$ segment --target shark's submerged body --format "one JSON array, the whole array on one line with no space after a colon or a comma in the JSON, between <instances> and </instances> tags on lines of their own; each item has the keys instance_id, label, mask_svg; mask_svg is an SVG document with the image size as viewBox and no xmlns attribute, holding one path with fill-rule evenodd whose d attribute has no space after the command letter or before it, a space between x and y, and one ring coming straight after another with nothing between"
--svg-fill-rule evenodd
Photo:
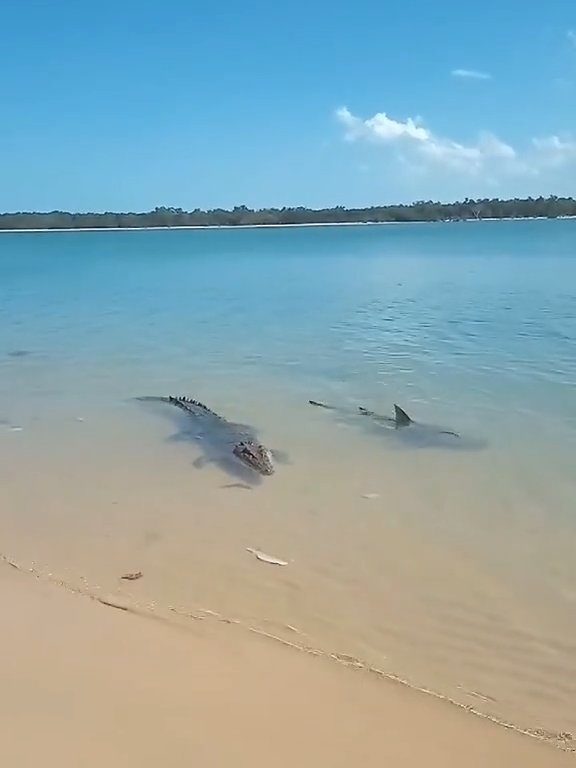
<instances>
[{"instance_id":1,"label":"shark's submerged body","mask_svg":"<svg viewBox=\"0 0 576 768\"><path fill-rule=\"evenodd\" d=\"M199 468L211 463L215 464L229 475L252 485L258 482L262 477L274 474L275 469L274 452L258 441L256 431L250 426L229 421L200 402L191 398L167 396L138 397L139 401L171 405L174 413L178 411L181 416L178 421L179 431L170 439L180 441L193 440L202 454L195 461L193 465ZM276 458L282 457L277 451Z\"/></svg>"},{"instance_id":2,"label":"shark's submerged body","mask_svg":"<svg viewBox=\"0 0 576 768\"><path fill-rule=\"evenodd\" d=\"M375 429L388 435L408 447L419 448L440 448L460 450L477 450L486 446L482 440L462 436L461 434L448 428L431 424L416 422L398 405L394 405L394 416L383 415L363 407L342 407L330 405L320 401L310 400L310 405L329 410L334 412L348 421L361 422L370 427L372 432Z\"/></svg>"}]
</instances>

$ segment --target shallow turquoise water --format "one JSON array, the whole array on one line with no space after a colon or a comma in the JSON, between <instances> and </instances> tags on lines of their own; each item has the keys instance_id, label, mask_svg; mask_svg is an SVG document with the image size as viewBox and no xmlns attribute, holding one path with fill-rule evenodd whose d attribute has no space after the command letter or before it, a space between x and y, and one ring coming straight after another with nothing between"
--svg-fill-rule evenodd
<instances>
[{"instance_id":1,"label":"shallow turquoise water","mask_svg":"<svg viewBox=\"0 0 576 768\"><path fill-rule=\"evenodd\" d=\"M343 377L370 373L378 380L387 373L400 376L394 386L425 386L407 373L416 366L440 376L441 365L460 370L511 366L510 375L532 374L551 383L570 383L574 378L574 291L576 230L572 221L532 221L447 225L250 230L36 234L4 234L0 245L2 340L4 348L23 347L72 360L146 352L153 361L170 350L169 337L178 336L182 349L202 357L202 362L220 371L222 358L235 365L255 366L254 357L266 359L265 367L299 363L310 374Z\"/></svg>"},{"instance_id":2,"label":"shallow turquoise water","mask_svg":"<svg viewBox=\"0 0 576 768\"><path fill-rule=\"evenodd\" d=\"M114 472L133 473L145 516L146 494L172 470L161 462L184 456L164 440L171 430L129 404L134 395L179 393L198 397L224 413L256 425L275 446L290 448L292 466L260 497L250 497L258 537L294 547L304 557L306 545L325 546L323 571L306 576L307 597L287 596L282 620L309 622L319 643L331 641L347 651L359 637L366 655L394 645L393 627L367 626L384 588L377 585L378 556L368 554L370 540L382 524L376 516L358 519L357 498L373 488L394 498L394 530L435 545L439 561L462 555L475 564L468 593L484 578L483 612L496 600L492 584L503 585L502 617L519 605L515 623L535 643L556 650L574 628L564 623L576 597L576 578L569 553L576 538L576 221L567 220L274 229L0 234L0 422L5 534L31 558L35 547L19 534L18 524L42 525L37 496L26 490L32 467L46 508L54 495L52 457L62 455L69 474L97 487ZM463 457L411 450L357 425L341 429L331 417L306 405L309 398L390 413L396 401L417 419L450 427L486 446ZM436 641L439 661L415 642L412 657L398 655L396 663L426 684L427 665L436 686L442 688L443 658L462 656L461 670L474 679L472 643L446 644L438 627L448 621L449 574L439 577L438 590L447 590L442 610L435 615L424 582L439 566L429 566L419 597L431 625L427 649ZM503 655L509 688L500 695L504 714L544 689L560 711L576 700L576 691L557 691L574 651L564 648L566 656L547 680L545 672L521 694L515 689L525 664ZM73 552L45 542L59 531L56 523L43 529L44 543L36 542L51 568L72 566ZM339 596L354 583L366 600L365 614L336 621ZM244 593L229 597L231 604L259 617L268 605L248 575ZM90 433L90 461L68 423L79 416L97 427ZM356 561L345 564L338 542L357 536ZM188 464L168 482L190 496ZM289 500L293 521L270 515ZM494 659L498 628L485 643L487 655ZM472 605L458 608L455 624L472 615ZM137 469L153 460L157 468L154 479ZM348 482L353 503L337 506ZM306 514L326 514L326 528L308 518ZM401 641L407 646L411 631L407 620ZM452 693L458 681L445 679L445 689ZM211 521L199 520L208 539ZM116 430L113 461L109 430ZM209 597L225 601L224 590ZM218 483L216 473L201 482ZM328 564L335 566L328 588ZM486 686L498 684L486 673Z\"/></svg>"},{"instance_id":3,"label":"shallow turquoise water","mask_svg":"<svg viewBox=\"0 0 576 768\"><path fill-rule=\"evenodd\" d=\"M576 379L576 225L570 220L396 226L204 231L3 234L0 243L0 347L3 395L12 396L15 383L22 397L40 388L54 400L75 398L81 388L82 400L179 390L204 397L215 387L240 405L247 394L264 398L271 387L279 396L360 401L386 414L397 401L423 419L444 422L488 436L494 443L547 439L557 451L575 449L576 405L572 389ZM27 358L6 357L9 352L24 349L34 354Z\"/></svg>"}]
</instances>

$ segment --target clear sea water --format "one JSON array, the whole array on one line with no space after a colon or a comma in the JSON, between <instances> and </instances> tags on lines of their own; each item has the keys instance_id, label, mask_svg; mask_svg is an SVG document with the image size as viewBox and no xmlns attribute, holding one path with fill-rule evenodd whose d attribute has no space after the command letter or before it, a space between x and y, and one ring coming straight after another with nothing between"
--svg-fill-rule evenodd
<instances>
[{"instance_id":1,"label":"clear sea water","mask_svg":"<svg viewBox=\"0 0 576 768\"><path fill-rule=\"evenodd\" d=\"M157 604L208 609L323 651L354 658L523 728L576 733L576 224L575 220L300 228L0 234L0 552L66 580ZM236 481L217 467L193 468L200 447L192 441L170 439L179 427L172 414L147 410L134 396L186 393L232 419L255 426L266 443L289 454L290 462L252 490L224 487ZM456 430L484 447L468 451L414 449L362 420L344 420L308 405L309 398L390 414L396 402L416 419ZM256 561L245 549L254 546L290 562L277 568ZM138 583L119 583L120 573L139 570L145 575Z\"/></svg>"}]
</instances>

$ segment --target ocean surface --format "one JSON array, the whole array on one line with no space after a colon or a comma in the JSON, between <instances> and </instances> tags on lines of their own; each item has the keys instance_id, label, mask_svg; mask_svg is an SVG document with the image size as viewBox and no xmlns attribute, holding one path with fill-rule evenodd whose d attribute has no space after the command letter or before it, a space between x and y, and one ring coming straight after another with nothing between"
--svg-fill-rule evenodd
<instances>
[{"instance_id":1,"label":"ocean surface","mask_svg":"<svg viewBox=\"0 0 576 768\"><path fill-rule=\"evenodd\" d=\"M304 647L402 679L495 718L568 745L576 721L576 220L541 220L340 227L0 234L0 553L42 575L100 594L116 594L141 605L239 622ZM194 396L230 419L254 426L265 444L288 455L273 476L251 485L217 465L194 467L203 445L187 435L182 415L168 406L150 407L135 397L171 394ZM352 413L360 406L390 416L396 402L416 421L460 433L463 441L439 447ZM258 549L288 562L283 568L259 561L246 548ZM342 407L342 413L311 407L309 398ZM127 583L118 577L140 570L143 578Z\"/></svg>"}]
</instances>

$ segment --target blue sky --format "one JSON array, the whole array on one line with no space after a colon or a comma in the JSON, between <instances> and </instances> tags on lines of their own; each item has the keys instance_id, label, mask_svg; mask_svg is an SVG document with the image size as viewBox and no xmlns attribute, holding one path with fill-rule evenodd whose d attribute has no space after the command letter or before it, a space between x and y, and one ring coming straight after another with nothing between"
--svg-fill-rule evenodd
<instances>
[{"instance_id":1,"label":"blue sky","mask_svg":"<svg viewBox=\"0 0 576 768\"><path fill-rule=\"evenodd\" d=\"M365 205L419 199L576 193L576 4L571 0L484 0L480 3L428 0L332 2L221 2L214 4L177 0L164 5L146 0L34 2L30 0L3 0L0 9L0 210L145 210L158 205L194 207L293 205Z\"/></svg>"}]
</instances>

